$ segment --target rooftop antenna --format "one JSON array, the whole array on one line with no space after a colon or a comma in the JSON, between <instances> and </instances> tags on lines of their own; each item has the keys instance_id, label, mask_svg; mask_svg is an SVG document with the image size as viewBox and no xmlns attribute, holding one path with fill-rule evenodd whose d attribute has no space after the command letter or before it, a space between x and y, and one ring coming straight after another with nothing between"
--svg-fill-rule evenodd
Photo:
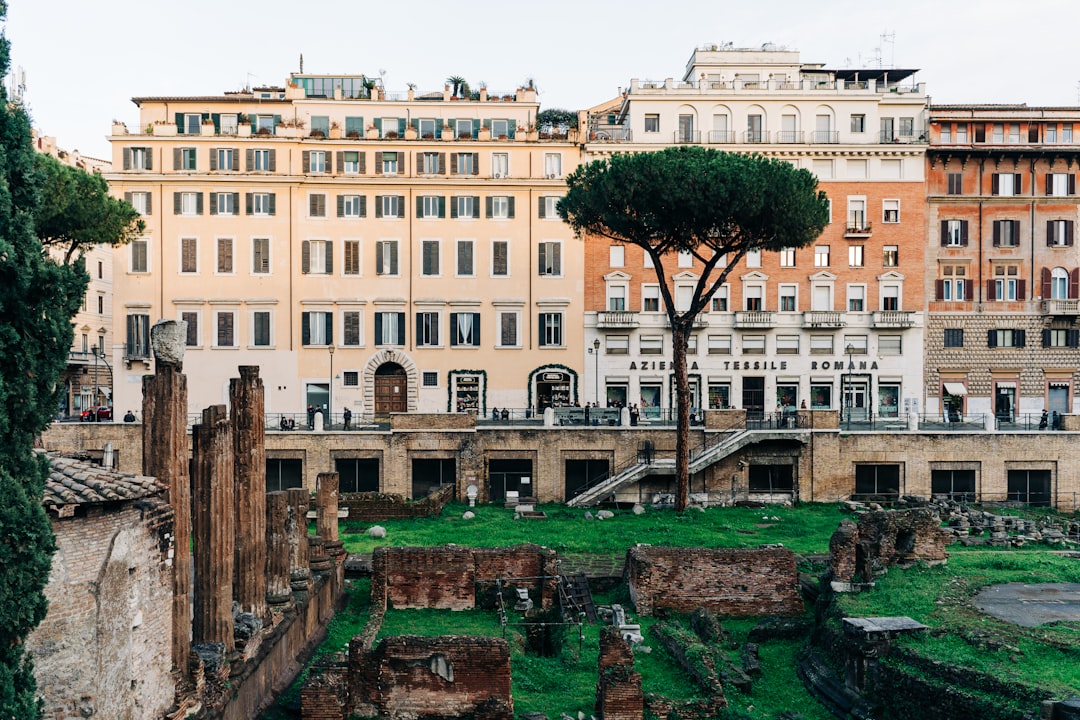
<instances>
[{"instance_id":1,"label":"rooftop antenna","mask_svg":"<svg viewBox=\"0 0 1080 720\"><path fill-rule=\"evenodd\" d=\"M875 49L877 50L878 68L884 67L884 60L882 48L887 42L890 46L890 52L889 67L895 67L895 31L891 32L883 31L879 38L879 47Z\"/></svg>"},{"instance_id":2,"label":"rooftop antenna","mask_svg":"<svg viewBox=\"0 0 1080 720\"><path fill-rule=\"evenodd\" d=\"M304 69L304 63L302 51L299 56L299 73L303 75Z\"/></svg>"},{"instance_id":3,"label":"rooftop antenna","mask_svg":"<svg viewBox=\"0 0 1080 720\"><path fill-rule=\"evenodd\" d=\"M253 73L248 72L246 75L247 79L244 89L245 92L251 92L252 85L251 81L253 78L258 79Z\"/></svg>"}]
</instances>

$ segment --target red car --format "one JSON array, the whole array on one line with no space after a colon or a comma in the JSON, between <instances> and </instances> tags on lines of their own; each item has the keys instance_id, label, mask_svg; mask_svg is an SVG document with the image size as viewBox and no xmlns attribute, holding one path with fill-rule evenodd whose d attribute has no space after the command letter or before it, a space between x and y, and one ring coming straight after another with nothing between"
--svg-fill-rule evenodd
<instances>
[{"instance_id":1,"label":"red car","mask_svg":"<svg viewBox=\"0 0 1080 720\"><path fill-rule=\"evenodd\" d=\"M80 419L83 422L92 422L104 420L111 420L113 416L112 408L108 406L98 406L100 407L86 409L81 412Z\"/></svg>"}]
</instances>

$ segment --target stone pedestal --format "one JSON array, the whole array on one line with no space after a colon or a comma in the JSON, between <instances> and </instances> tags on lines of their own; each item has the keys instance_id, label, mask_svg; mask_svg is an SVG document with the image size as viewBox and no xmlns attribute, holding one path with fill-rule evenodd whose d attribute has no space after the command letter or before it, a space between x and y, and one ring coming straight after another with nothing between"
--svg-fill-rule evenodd
<instances>
[{"instance_id":1,"label":"stone pedestal","mask_svg":"<svg viewBox=\"0 0 1080 720\"><path fill-rule=\"evenodd\" d=\"M235 542L233 443L231 429L224 405L216 405L203 410L202 423L193 427L192 517L194 553L194 603L192 638L194 643L223 643L227 654L234 650L232 607Z\"/></svg>"},{"instance_id":2,"label":"stone pedestal","mask_svg":"<svg viewBox=\"0 0 1080 720\"><path fill-rule=\"evenodd\" d=\"M240 379L233 378L230 382L231 427L232 433L235 483L234 506L236 535L233 586L234 598L242 611L263 618L267 615L266 594L266 480L264 409L264 390L257 366L240 366Z\"/></svg>"}]
</instances>

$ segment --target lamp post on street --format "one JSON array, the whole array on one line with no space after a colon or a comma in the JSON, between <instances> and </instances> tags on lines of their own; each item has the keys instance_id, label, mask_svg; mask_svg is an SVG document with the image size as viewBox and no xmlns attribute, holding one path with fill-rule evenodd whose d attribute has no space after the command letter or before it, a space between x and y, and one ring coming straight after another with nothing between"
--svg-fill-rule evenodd
<instances>
[{"instance_id":1,"label":"lamp post on street","mask_svg":"<svg viewBox=\"0 0 1080 720\"><path fill-rule=\"evenodd\" d=\"M333 401L333 359L335 348L333 344L328 345L330 370L328 378L328 411L325 419L327 428L332 427Z\"/></svg>"},{"instance_id":2,"label":"lamp post on street","mask_svg":"<svg viewBox=\"0 0 1080 720\"><path fill-rule=\"evenodd\" d=\"M597 337L592 344L592 351L594 355L594 405L598 406L599 375L598 368L600 341Z\"/></svg>"},{"instance_id":3,"label":"lamp post on street","mask_svg":"<svg viewBox=\"0 0 1080 720\"><path fill-rule=\"evenodd\" d=\"M845 351L848 359L845 376L844 400L847 407L847 430L851 430L851 416L854 403L854 398L851 389L851 380L852 356L855 350L854 345L849 343L846 347Z\"/></svg>"}]
</instances>

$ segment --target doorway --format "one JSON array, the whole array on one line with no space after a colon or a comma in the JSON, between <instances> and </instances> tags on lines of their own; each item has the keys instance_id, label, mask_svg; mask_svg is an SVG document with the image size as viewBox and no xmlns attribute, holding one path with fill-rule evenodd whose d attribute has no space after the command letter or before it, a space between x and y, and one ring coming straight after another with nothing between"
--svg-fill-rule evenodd
<instances>
[{"instance_id":1,"label":"doorway","mask_svg":"<svg viewBox=\"0 0 1080 720\"><path fill-rule=\"evenodd\" d=\"M764 418L764 412L765 408L764 401L765 377L743 377L742 402L748 420L760 420Z\"/></svg>"},{"instance_id":2,"label":"doorway","mask_svg":"<svg viewBox=\"0 0 1080 720\"><path fill-rule=\"evenodd\" d=\"M1052 413L1055 412L1062 416L1069 413L1069 387L1068 383L1056 382L1052 382L1048 389L1048 411Z\"/></svg>"},{"instance_id":3,"label":"doorway","mask_svg":"<svg viewBox=\"0 0 1080 720\"><path fill-rule=\"evenodd\" d=\"M528 459L490 459L488 468L489 490L489 499L493 502L505 502L507 491L517 492L520 498L533 496L532 473L532 461Z\"/></svg>"},{"instance_id":4,"label":"doorway","mask_svg":"<svg viewBox=\"0 0 1080 720\"><path fill-rule=\"evenodd\" d=\"M390 413L407 411L408 381L405 369L397 363L387 362L376 368L374 380L375 410L376 415L385 415Z\"/></svg>"},{"instance_id":5,"label":"doorway","mask_svg":"<svg viewBox=\"0 0 1080 720\"><path fill-rule=\"evenodd\" d=\"M848 421L865 421L869 418L867 413L868 381L861 377L849 377L844 388L844 406L848 415Z\"/></svg>"},{"instance_id":6,"label":"doorway","mask_svg":"<svg viewBox=\"0 0 1080 720\"><path fill-rule=\"evenodd\" d=\"M419 499L425 497L431 492L446 484L456 484L456 460L452 458L415 458L412 462L412 499Z\"/></svg>"},{"instance_id":7,"label":"doorway","mask_svg":"<svg viewBox=\"0 0 1080 720\"><path fill-rule=\"evenodd\" d=\"M1015 415L1016 389L1015 383L1011 382L1000 382L996 384L995 393L995 413L996 419L1000 422L1013 422Z\"/></svg>"},{"instance_id":8,"label":"doorway","mask_svg":"<svg viewBox=\"0 0 1080 720\"><path fill-rule=\"evenodd\" d=\"M569 374L561 372L548 371L539 374L536 379L536 386L537 410L541 412L548 407L560 407L570 405L571 391Z\"/></svg>"}]
</instances>

